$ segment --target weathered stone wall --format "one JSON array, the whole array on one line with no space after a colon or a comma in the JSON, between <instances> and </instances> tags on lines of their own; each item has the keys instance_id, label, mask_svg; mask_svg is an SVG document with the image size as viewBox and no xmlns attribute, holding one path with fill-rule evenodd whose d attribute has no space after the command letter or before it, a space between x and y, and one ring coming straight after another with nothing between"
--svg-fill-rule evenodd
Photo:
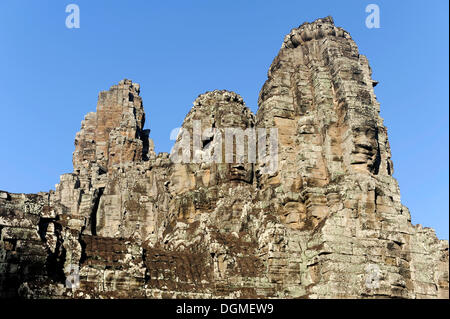
<instances>
[{"instance_id":1,"label":"weathered stone wall","mask_svg":"<svg viewBox=\"0 0 450 319\"><path fill-rule=\"evenodd\" d=\"M145 116L138 84L123 80L108 91L100 93L96 112L87 115L75 140L74 172L62 175L55 191L33 195L0 193L0 296L36 298L171 298L175 297L198 298L448 298L448 241L438 240L432 229L412 225L409 211L401 202L398 184L392 176L393 167L387 133L373 89L377 82L372 80L369 64L346 31L335 26L331 17L300 25L286 36L279 53L272 63L260 94L258 114L252 114L238 94L227 91L208 92L199 96L182 124L182 132L207 131L201 140L189 139L190 153L180 147L185 141L181 132L170 157L167 153L155 154L148 130L143 129ZM277 171L266 173L267 163L249 161L247 150L241 163L237 159L238 147L249 142L249 136L227 148L221 139L230 127L242 129L274 128L278 130ZM80 286L73 290L67 287L66 280L73 278L74 269L79 272ZM206 154L217 155L222 160L209 163L195 160ZM174 153L188 158L188 163L174 160ZM224 160L229 154L235 159L229 163Z\"/></svg>"}]
</instances>

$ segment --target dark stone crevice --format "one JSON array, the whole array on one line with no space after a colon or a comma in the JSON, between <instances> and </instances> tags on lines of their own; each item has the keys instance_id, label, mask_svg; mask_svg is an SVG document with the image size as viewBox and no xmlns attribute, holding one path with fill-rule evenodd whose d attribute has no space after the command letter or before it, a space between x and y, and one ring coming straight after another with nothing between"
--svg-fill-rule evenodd
<instances>
[{"instance_id":1,"label":"dark stone crevice","mask_svg":"<svg viewBox=\"0 0 450 319\"><path fill-rule=\"evenodd\" d=\"M147 283L149 282L151 278L149 273L149 269L147 265L147 249L143 248L142 255L142 260L145 267L144 282Z\"/></svg>"},{"instance_id":2,"label":"dark stone crevice","mask_svg":"<svg viewBox=\"0 0 450 319\"><path fill-rule=\"evenodd\" d=\"M46 262L46 267L48 276L52 279L58 282L62 283L65 279L64 268L64 264L66 256L66 252L62 244L63 242L61 234L62 230L62 226L58 223L54 223L55 227L55 233L57 240L54 253L48 249L48 254Z\"/></svg>"},{"instance_id":3,"label":"dark stone crevice","mask_svg":"<svg viewBox=\"0 0 450 319\"><path fill-rule=\"evenodd\" d=\"M82 236L82 232L80 232L79 238L78 240L80 244L81 248L81 255L79 263L80 263L80 266L86 261L87 257L86 250L86 246L87 246L85 241L83 240Z\"/></svg>"},{"instance_id":4,"label":"dark stone crevice","mask_svg":"<svg viewBox=\"0 0 450 319\"><path fill-rule=\"evenodd\" d=\"M377 127L375 130L375 137L377 144L376 156L373 164L371 168L373 174L378 175L380 166L381 164L381 152L379 142L379 131Z\"/></svg>"},{"instance_id":5,"label":"dark stone crevice","mask_svg":"<svg viewBox=\"0 0 450 319\"><path fill-rule=\"evenodd\" d=\"M38 224L38 233L41 239L44 243L47 242L46 237L45 238L47 231L48 227L51 222L55 222L56 220L56 218L50 218L40 217ZM56 223L55 224L56 226Z\"/></svg>"}]
</instances>

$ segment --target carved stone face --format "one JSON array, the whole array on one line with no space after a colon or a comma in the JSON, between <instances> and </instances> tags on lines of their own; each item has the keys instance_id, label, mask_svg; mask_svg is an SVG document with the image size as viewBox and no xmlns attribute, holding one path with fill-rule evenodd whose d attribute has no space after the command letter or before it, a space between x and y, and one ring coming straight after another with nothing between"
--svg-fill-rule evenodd
<instances>
[{"instance_id":1,"label":"carved stone face","mask_svg":"<svg viewBox=\"0 0 450 319\"><path fill-rule=\"evenodd\" d=\"M351 164L355 166L361 170L372 171L376 163L378 150L377 133L376 128L367 126L359 126L352 129L353 138L353 148L351 158Z\"/></svg>"},{"instance_id":2,"label":"carved stone face","mask_svg":"<svg viewBox=\"0 0 450 319\"><path fill-rule=\"evenodd\" d=\"M246 149L243 163L238 163L236 156L236 143L243 143L236 137L233 141L233 163L226 159L225 135L225 129L238 129L243 132L248 128L254 126L254 116L244 103L241 97L232 92L224 91L212 91L199 96L194 103L194 107L188 114L182 126L188 133L189 140L186 144L191 151L190 157L197 160L187 163L183 162L186 167L189 183L193 183L194 187L207 187L232 181L241 181L251 183L253 175L253 164L248 163L248 155ZM177 176L178 171L174 171L173 182L179 190L185 189L186 185L180 186L184 179ZM177 142L181 141L180 137Z\"/></svg>"}]
</instances>

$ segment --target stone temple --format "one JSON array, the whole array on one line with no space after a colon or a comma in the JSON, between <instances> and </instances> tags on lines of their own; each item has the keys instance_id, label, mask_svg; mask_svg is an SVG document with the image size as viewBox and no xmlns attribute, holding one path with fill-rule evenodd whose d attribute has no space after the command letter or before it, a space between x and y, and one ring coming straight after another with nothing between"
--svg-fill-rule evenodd
<instances>
[{"instance_id":1,"label":"stone temple","mask_svg":"<svg viewBox=\"0 0 450 319\"><path fill-rule=\"evenodd\" d=\"M201 121L202 130L210 128L222 133L226 127L251 128L276 128L278 133L277 170L269 174L263 172L265 162L212 162L174 163L168 153L155 154L149 130L144 130L145 114L138 84L126 79L99 94L97 111L86 115L76 136L72 173L62 175L55 190L34 194L16 194L0 191L0 297L47 298L448 298L449 241L439 240L432 229L412 224L409 210L401 202L398 184L392 175L394 171L388 138L373 87L378 83L372 79L367 58L359 52L349 33L335 26L331 16L291 29L270 67L267 79L260 92L257 113L253 114L238 94L227 91L207 92L199 96L182 124L184 131L192 130L195 121ZM221 145L213 135L201 144L203 148Z\"/></svg>"}]
</instances>

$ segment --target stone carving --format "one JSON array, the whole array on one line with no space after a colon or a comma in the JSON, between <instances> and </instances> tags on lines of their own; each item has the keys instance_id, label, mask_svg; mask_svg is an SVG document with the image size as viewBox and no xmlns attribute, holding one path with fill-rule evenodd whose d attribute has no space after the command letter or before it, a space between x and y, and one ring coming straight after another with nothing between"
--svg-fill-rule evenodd
<instances>
[{"instance_id":1,"label":"stone carving","mask_svg":"<svg viewBox=\"0 0 450 319\"><path fill-rule=\"evenodd\" d=\"M139 85L126 79L99 95L97 111L86 116L76 137L72 173L62 175L54 191L35 194L12 194L0 191L0 296L35 298L249 298L448 298L448 242L437 238L432 229L412 225L409 210L401 204L398 184L392 176L393 168L387 133L373 89L377 82L372 80L369 64L347 32L335 26L330 16L300 26L289 33L268 72L268 78L261 90L257 115L252 113L238 94L226 91L208 92L199 96L182 124L182 130L191 134L188 140L179 135L172 154L155 154L148 130L143 130L145 118ZM251 128L277 128L277 170L269 173L264 170L266 163L248 160L248 153L244 154L242 163L236 160L238 140L228 150L222 140L230 126L244 130ZM194 160L206 154L216 155L223 160L207 162ZM202 133L200 141L191 138L197 122ZM175 152L189 160L173 162ZM235 159L229 163L224 160L228 153ZM189 150L179 146L183 143L189 144Z\"/></svg>"}]
</instances>

